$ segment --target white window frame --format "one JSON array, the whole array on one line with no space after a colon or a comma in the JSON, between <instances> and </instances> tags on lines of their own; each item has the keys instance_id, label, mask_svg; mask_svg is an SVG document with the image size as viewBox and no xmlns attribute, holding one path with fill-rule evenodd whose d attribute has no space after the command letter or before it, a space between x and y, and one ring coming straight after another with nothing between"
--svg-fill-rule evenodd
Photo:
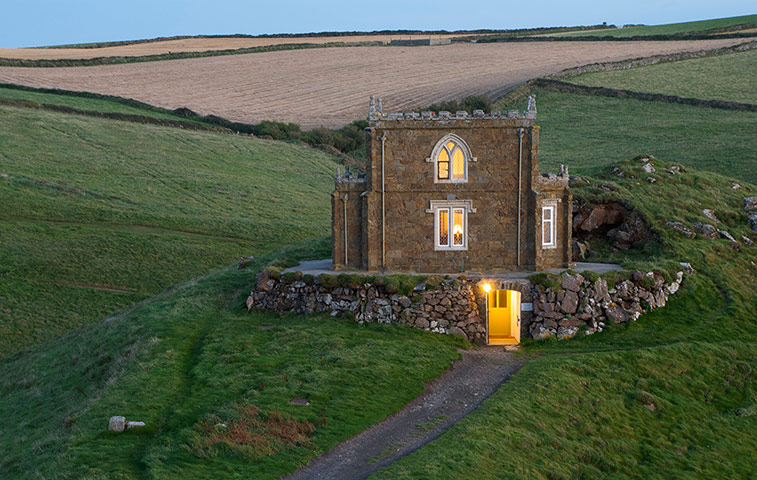
<instances>
[{"instance_id":1,"label":"white window frame","mask_svg":"<svg viewBox=\"0 0 757 480\"><path fill-rule=\"evenodd\" d=\"M465 141L457 135L450 133L443 136L436 144L430 156L424 160L428 163L433 163L433 171L434 183L468 183L468 169L469 163L477 161L476 157L472 156L470 149ZM462 179L453 179L453 160L451 155L449 159L449 179L438 179L438 158L442 150L446 149L446 144L453 141L463 154L464 170L464 175Z\"/></svg>"},{"instance_id":2,"label":"white window frame","mask_svg":"<svg viewBox=\"0 0 757 480\"><path fill-rule=\"evenodd\" d=\"M557 207L556 203L546 203L542 205L541 230L541 243L543 249L557 249L557 241L556 236L557 232L556 225L556 219ZM550 242L547 242L544 234L546 230L547 224L549 224ZM546 220L546 213L550 211L550 219Z\"/></svg>"},{"instance_id":3,"label":"white window frame","mask_svg":"<svg viewBox=\"0 0 757 480\"><path fill-rule=\"evenodd\" d=\"M472 206L472 201L468 200L432 200L430 203L430 208L425 211L434 215L434 251L463 251L468 250L468 214L477 212ZM455 210L463 212L463 241L462 245L454 245L453 237L454 219L454 214ZM439 212L442 210L448 210L448 236L446 245L440 244L440 231Z\"/></svg>"}]
</instances>

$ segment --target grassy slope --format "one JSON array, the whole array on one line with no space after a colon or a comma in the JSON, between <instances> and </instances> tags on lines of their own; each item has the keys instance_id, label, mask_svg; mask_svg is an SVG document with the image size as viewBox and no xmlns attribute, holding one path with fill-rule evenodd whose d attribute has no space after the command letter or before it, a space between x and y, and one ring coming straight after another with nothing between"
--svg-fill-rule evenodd
<instances>
[{"instance_id":1,"label":"grassy slope","mask_svg":"<svg viewBox=\"0 0 757 480\"><path fill-rule=\"evenodd\" d=\"M757 86L753 74L757 69L757 51L747 51L718 56L684 60L622 70L583 74L569 79L572 83L590 86L599 86L651 93L658 93L697 98L727 100L757 104Z\"/></svg>"},{"instance_id":2,"label":"grassy slope","mask_svg":"<svg viewBox=\"0 0 757 480\"><path fill-rule=\"evenodd\" d=\"M245 312L243 302L255 278L255 269L271 259L271 254L246 270L227 269L178 287L103 322L84 327L0 361L0 470L6 478L276 478L400 408L423 389L425 381L440 374L458 355L456 347L462 345L457 337L435 335L399 326L362 325L321 315L303 316ZM287 431L256 437L255 431L236 428L244 410L254 405L271 419L277 410L286 418L310 422L316 430L297 443L288 441ZM330 239L324 238L288 250L283 254L291 260L323 257L330 249ZM147 422L147 427L115 436L107 432L108 418L114 414ZM308 397L310 406L289 405L292 397ZM225 442L213 444L210 440L214 434L224 435ZM260 330L261 325L277 325L271 330ZM205 420L210 421L210 432L204 431Z\"/></svg>"},{"instance_id":3,"label":"grassy slope","mask_svg":"<svg viewBox=\"0 0 757 480\"><path fill-rule=\"evenodd\" d=\"M319 235L327 229L332 172L336 166L331 157L313 149L257 139L88 118L20 108L0 107L0 205L0 310L0 356L96 320L187 279L228 264L243 255L258 254L279 245Z\"/></svg>"},{"instance_id":4,"label":"grassy slope","mask_svg":"<svg viewBox=\"0 0 757 480\"><path fill-rule=\"evenodd\" d=\"M196 120L175 115L166 110L146 105L140 106L139 102L133 101L134 105L130 105L105 98L91 98L69 94L62 94L48 93L38 90L13 88L0 86L0 98L16 100L22 100L39 104L46 104L73 108L81 110L104 113L112 113L144 116L156 119L189 122L196 122Z\"/></svg>"},{"instance_id":5,"label":"grassy slope","mask_svg":"<svg viewBox=\"0 0 757 480\"><path fill-rule=\"evenodd\" d=\"M556 171L560 163L568 164L573 171L589 175L599 173L604 166L646 153L652 154L663 160L679 162L692 167L715 172L728 172L731 176L757 183L757 140L753 134L757 126L757 114L751 113L629 99L567 94L537 90L538 123L541 127L539 159L542 171ZM508 106L497 104L497 108L504 109Z\"/></svg>"},{"instance_id":6,"label":"grassy slope","mask_svg":"<svg viewBox=\"0 0 757 480\"><path fill-rule=\"evenodd\" d=\"M644 213L661 235L661 242L647 244L643 250L610 254L604 260L624 263L625 267L662 265L680 261L690 261L697 271L663 309L644 315L639 321L623 326L611 326L599 335L578 337L568 342L525 342L535 359L476 411L437 441L376 474L373 478L643 478L754 478L757 474L754 464L743 460L754 456L753 438L757 432L757 298L753 293L757 274L755 246L735 252L725 240L684 239L663 225L665 221L708 222L701 209L713 208L731 234L755 236L747 226L742 197L757 194L757 187L744 183L744 179L757 180L753 146L754 115L719 112L713 109L545 92L539 95L542 167L555 168L560 158L574 167L572 173L600 175L602 179L574 187L575 196L594 200L622 198ZM652 152L666 161L655 160L656 174L643 173L640 162L627 162L627 158L641 152ZM665 169L672 161L707 169L671 176ZM713 172L728 173L744 186L733 191L730 179ZM609 164L621 165L625 178L610 173ZM612 194L595 186L600 182L618 190ZM736 128L730 133L717 127L718 123ZM654 412L643 405L651 398L656 407ZM654 185L642 180L649 176L657 178Z\"/></svg>"},{"instance_id":7,"label":"grassy slope","mask_svg":"<svg viewBox=\"0 0 757 480\"><path fill-rule=\"evenodd\" d=\"M659 25L632 27L617 29L603 30L583 32L572 32L563 35L568 36L608 36L624 38L638 36L661 35L690 34L704 33L708 30L726 28L741 25L750 25L757 24L757 15L746 15L741 16L707 20L687 22Z\"/></svg>"},{"instance_id":8,"label":"grassy slope","mask_svg":"<svg viewBox=\"0 0 757 480\"><path fill-rule=\"evenodd\" d=\"M662 246L627 256L616 254L607 259L650 265L689 260L698 273L686 279L683 288L666 306L629 325L612 326L603 333L566 342L532 342L526 349L536 357L509 383L484 403L484 407L459 423L437 441L376 474L373 478L567 478L755 478L757 467L744 459L754 457L753 439L757 432L757 298L754 294L757 248L742 246L740 253L729 247L726 240L686 239L664 226L664 221L707 222L701 208L714 208L726 229L736 236L753 233L747 226L742 197L757 194L757 187L749 184L734 192L728 178L711 173L690 171L674 177L665 172L666 163L657 161L654 185L637 179L647 177L638 161L620 164L626 174L624 180L605 172L604 178L574 189L575 196L593 199L622 198L644 213L661 235ZM600 182L618 188L618 194L609 194L595 186ZM645 407L651 398L657 410Z\"/></svg>"}]
</instances>

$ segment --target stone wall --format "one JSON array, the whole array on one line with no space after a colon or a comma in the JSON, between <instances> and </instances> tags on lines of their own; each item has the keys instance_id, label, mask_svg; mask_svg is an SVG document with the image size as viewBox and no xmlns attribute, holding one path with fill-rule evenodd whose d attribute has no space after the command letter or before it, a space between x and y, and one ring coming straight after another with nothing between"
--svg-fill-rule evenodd
<instances>
[{"instance_id":1,"label":"stone wall","mask_svg":"<svg viewBox=\"0 0 757 480\"><path fill-rule=\"evenodd\" d=\"M445 280L433 289L427 291L425 283L420 283L407 295L388 291L384 285L364 284L356 288L340 286L325 286L319 277L307 281L303 278L296 279L272 278L265 271L259 274L256 288L247 299L247 310L254 308L303 314L322 312L335 316L352 316L359 322L402 323L417 328L439 333L450 333L463 335L473 343L485 344L485 326L483 322L484 297L482 292L477 292L477 281L457 280Z\"/></svg>"},{"instance_id":2,"label":"stone wall","mask_svg":"<svg viewBox=\"0 0 757 480\"><path fill-rule=\"evenodd\" d=\"M548 287L533 284L528 281L506 281L494 279L445 279L432 286L424 282L419 283L406 295L387 285L370 283L347 286L333 284L336 277L330 276L330 283L320 278L295 274L292 278L276 278L264 271L259 274L256 287L247 299L248 311L252 308L303 314L314 313L327 313L333 316L348 316L359 322L401 323L416 328L444 334L458 334L477 344L486 344L485 294L481 287L483 283L490 283L496 289L520 290L522 305L533 305L533 313L524 308L521 315L521 338L541 339L555 336L559 339L570 338L583 329L586 335L601 332L607 323L623 323L636 320L642 313L665 305L669 296L678 291L684 272L678 272L674 282L666 283L662 275L654 272L633 272L629 277L609 287L605 278L591 280L579 274L564 273L559 276L545 277L552 282Z\"/></svg>"},{"instance_id":3,"label":"stone wall","mask_svg":"<svg viewBox=\"0 0 757 480\"><path fill-rule=\"evenodd\" d=\"M571 338L583 327L586 334L601 332L607 323L624 323L637 320L642 313L665 305L669 297L679 289L684 273L679 271L674 281L667 283L661 274L653 272L644 273L636 271L631 274L629 278L609 287L605 278L599 278L593 281L578 274L572 275L565 273L560 277L560 285L552 288L536 285L532 291L533 305L533 315L528 334L535 339L541 339L556 335L557 339Z\"/></svg>"}]
</instances>

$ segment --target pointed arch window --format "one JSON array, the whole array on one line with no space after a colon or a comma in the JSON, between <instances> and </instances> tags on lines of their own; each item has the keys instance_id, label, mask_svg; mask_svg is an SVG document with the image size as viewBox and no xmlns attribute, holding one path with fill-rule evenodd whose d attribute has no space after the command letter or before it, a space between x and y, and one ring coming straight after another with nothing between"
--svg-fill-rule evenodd
<instances>
[{"instance_id":1,"label":"pointed arch window","mask_svg":"<svg viewBox=\"0 0 757 480\"><path fill-rule=\"evenodd\" d=\"M467 182L468 168L468 163L477 160L471 156L469 148L461 138L453 134L448 134L439 141L435 147L430 158L425 161L434 163L434 175L435 183Z\"/></svg>"}]
</instances>

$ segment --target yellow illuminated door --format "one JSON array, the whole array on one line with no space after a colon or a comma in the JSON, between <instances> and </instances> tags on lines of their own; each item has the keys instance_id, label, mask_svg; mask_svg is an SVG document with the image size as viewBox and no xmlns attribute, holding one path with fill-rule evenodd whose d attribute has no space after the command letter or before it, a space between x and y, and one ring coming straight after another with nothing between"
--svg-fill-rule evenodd
<instances>
[{"instance_id":1,"label":"yellow illuminated door","mask_svg":"<svg viewBox=\"0 0 757 480\"><path fill-rule=\"evenodd\" d=\"M512 290L494 290L488 293L488 343L492 345L498 345L517 344L520 340L520 292Z\"/></svg>"}]
</instances>

